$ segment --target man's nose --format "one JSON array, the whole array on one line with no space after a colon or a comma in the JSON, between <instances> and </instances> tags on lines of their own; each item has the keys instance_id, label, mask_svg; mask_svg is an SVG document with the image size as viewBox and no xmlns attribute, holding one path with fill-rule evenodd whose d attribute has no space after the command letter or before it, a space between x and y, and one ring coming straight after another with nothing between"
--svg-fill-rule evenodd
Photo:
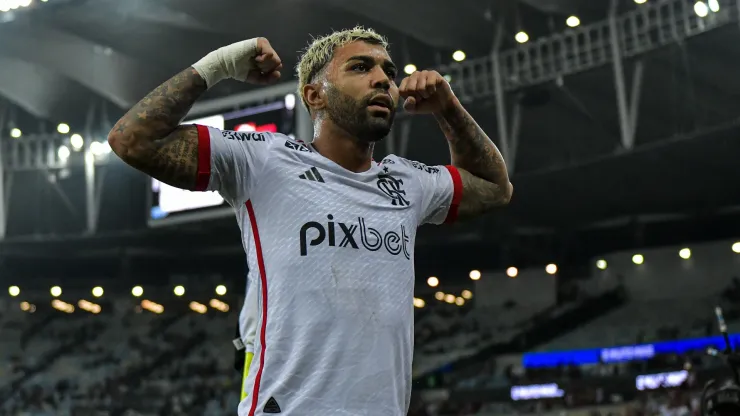
<instances>
[{"instance_id":1,"label":"man's nose","mask_svg":"<svg viewBox=\"0 0 740 416\"><path fill-rule=\"evenodd\" d=\"M390 79L384 70L378 67L377 66L373 72L372 82L371 86L375 89L381 89L386 91L390 89L391 81Z\"/></svg>"}]
</instances>

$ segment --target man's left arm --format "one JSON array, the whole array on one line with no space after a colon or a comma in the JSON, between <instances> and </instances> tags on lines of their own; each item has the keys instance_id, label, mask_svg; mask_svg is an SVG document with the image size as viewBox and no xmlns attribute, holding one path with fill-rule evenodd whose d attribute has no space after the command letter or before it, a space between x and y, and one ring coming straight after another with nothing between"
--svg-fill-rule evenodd
<instances>
[{"instance_id":1,"label":"man's left arm","mask_svg":"<svg viewBox=\"0 0 740 416\"><path fill-rule=\"evenodd\" d=\"M458 169L463 187L462 198L458 208L458 218L468 218L480 215L498 206L506 205L510 201L513 190L503 157L495 145L456 98L447 81L437 71L419 71L403 80L399 88L401 96L405 98L404 108L411 113L424 114L433 114L437 120L448 141L451 153L452 165Z\"/></svg>"},{"instance_id":2,"label":"man's left arm","mask_svg":"<svg viewBox=\"0 0 740 416\"><path fill-rule=\"evenodd\" d=\"M507 169L503 158L499 150L491 140L459 102L455 98L455 102L442 112L434 115L439 125L448 141L452 165L458 168L463 186L462 197L458 210L459 218L468 218L480 215L496 207L508 204L512 195L513 187L509 180Z\"/></svg>"}]
</instances>

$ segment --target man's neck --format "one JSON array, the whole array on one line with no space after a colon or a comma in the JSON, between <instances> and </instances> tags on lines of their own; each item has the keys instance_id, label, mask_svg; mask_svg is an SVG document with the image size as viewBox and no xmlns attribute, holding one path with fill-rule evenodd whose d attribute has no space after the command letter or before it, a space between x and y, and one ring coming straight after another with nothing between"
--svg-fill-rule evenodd
<instances>
[{"instance_id":1,"label":"man's neck","mask_svg":"<svg viewBox=\"0 0 740 416\"><path fill-rule=\"evenodd\" d=\"M374 144L362 141L354 137L344 130L327 120L323 120L322 122L316 123L313 142L313 147L323 156L331 160L340 166L352 172L360 173L370 169Z\"/></svg>"}]
</instances>

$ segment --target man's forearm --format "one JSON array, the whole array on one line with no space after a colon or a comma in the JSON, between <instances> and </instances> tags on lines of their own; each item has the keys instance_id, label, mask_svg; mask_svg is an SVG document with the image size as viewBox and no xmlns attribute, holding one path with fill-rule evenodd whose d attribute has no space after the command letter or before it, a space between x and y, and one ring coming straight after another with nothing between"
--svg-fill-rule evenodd
<instances>
[{"instance_id":1,"label":"man's forearm","mask_svg":"<svg viewBox=\"0 0 740 416\"><path fill-rule=\"evenodd\" d=\"M495 145L491 140L459 102L455 102L444 112L435 116L449 143L453 165L463 169L480 178L507 189L509 185L509 177L503 157Z\"/></svg>"},{"instance_id":2,"label":"man's forearm","mask_svg":"<svg viewBox=\"0 0 740 416\"><path fill-rule=\"evenodd\" d=\"M117 142L120 147L125 148L135 145L135 141L153 141L165 138L175 130L179 125L197 99L208 89L206 83L194 68L190 67L171 78L150 93L130 109L116 124L111 132L112 141Z\"/></svg>"}]
</instances>

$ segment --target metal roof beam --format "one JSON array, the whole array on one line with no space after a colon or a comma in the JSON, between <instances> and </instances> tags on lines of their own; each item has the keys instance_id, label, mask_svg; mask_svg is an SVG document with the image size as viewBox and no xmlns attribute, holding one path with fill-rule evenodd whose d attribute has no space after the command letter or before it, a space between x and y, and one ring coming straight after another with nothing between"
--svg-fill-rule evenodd
<instances>
[{"instance_id":1,"label":"metal roof beam","mask_svg":"<svg viewBox=\"0 0 740 416\"><path fill-rule=\"evenodd\" d=\"M145 82L152 79L151 69L129 57L105 47L94 44L86 40L52 28L40 26L31 26L22 22L0 25L0 36L3 40L0 52L28 61L53 70L85 86L123 108L128 108L136 102L153 87L152 82Z\"/></svg>"}]
</instances>

